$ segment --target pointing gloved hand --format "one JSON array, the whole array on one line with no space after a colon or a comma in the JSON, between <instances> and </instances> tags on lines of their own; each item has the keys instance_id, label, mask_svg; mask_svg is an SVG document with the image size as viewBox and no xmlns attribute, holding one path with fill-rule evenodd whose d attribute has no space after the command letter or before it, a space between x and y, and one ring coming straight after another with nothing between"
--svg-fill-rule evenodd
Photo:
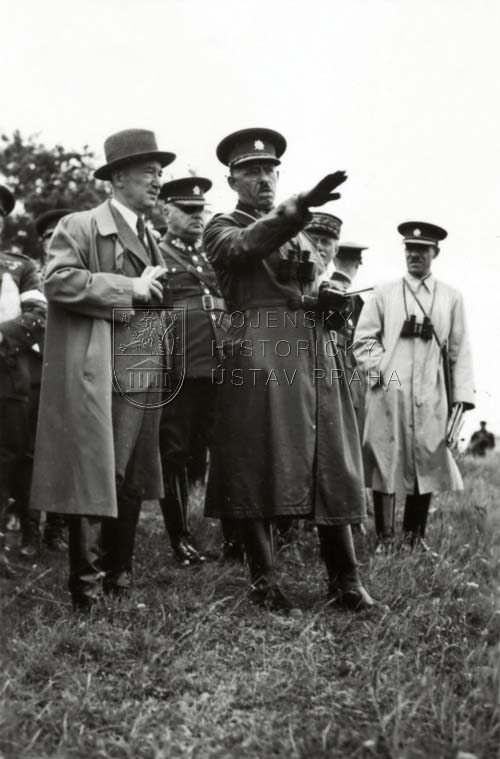
<instances>
[{"instance_id":1,"label":"pointing gloved hand","mask_svg":"<svg viewBox=\"0 0 500 759\"><path fill-rule=\"evenodd\" d=\"M318 307L323 310L333 310L341 312L347 310L350 304L349 298L343 291L338 289L327 282L322 282L319 288L318 297Z\"/></svg>"},{"instance_id":2,"label":"pointing gloved hand","mask_svg":"<svg viewBox=\"0 0 500 759\"><path fill-rule=\"evenodd\" d=\"M157 264L156 266L147 266L143 271L140 277L132 279L133 287L133 299L145 302L155 299L161 301L163 293L163 284L158 280L166 274L166 268Z\"/></svg>"},{"instance_id":3,"label":"pointing gloved hand","mask_svg":"<svg viewBox=\"0 0 500 759\"><path fill-rule=\"evenodd\" d=\"M338 200L341 196L340 193L332 192L338 187L347 180L347 176L345 171L338 171L327 175L314 187L308 192L302 194L301 197L302 204L306 207L318 207L323 205L330 201Z\"/></svg>"}]
</instances>

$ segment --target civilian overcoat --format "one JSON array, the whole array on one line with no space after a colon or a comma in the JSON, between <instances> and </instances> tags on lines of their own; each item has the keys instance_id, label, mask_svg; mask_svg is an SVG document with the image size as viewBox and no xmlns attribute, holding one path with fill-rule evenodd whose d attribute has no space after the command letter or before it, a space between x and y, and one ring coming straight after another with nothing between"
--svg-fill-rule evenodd
<instances>
[{"instance_id":1,"label":"civilian overcoat","mask_svg":"<svg viewBox=\"0 0 500 759\"><path fill-rule=\"evenodd\" d=\"M147 264L162 265L162 259L152 237L147 230L151 259L126 222L107 201L95 209L67 215L59 222L51 242L45 280L45 292L49 303L44 352L44 363L32 490L32 508L71 514L117 515L112 414L112 330L113 308L132 309L133 287L131 277L122 273L125 255L136 263L137 277ZM162 493L161 469L158 454L151 459L150 487L141 494L143 498L156 497Z\"/></svg>"},{"instance_id":2,"label":"civilian overcoat","mask_svg":"<svg viewBox=\"0 0 500 759\"><path fill-rule=\"evenodd\" d=\"M366 414L363 443L367 486L384 493L414 493L416 483L420 493L463 488L461 476L446 442L448 408L441 351L436 339L425 340L420 337L400 337L404 319L414 315L417 322L422 322L423 313L408 288L414 292L431 320L441 345L447 344L452 376L451 401L464 403L467 409L474 407L474 392L471 357L462 298L459 292L431 276L422 281L406 275L406 286L402 279L379 286L364 306L356 329L354 350L358 363L368 375L369 386L366 396Z\"/></svg>"}]
</instances>

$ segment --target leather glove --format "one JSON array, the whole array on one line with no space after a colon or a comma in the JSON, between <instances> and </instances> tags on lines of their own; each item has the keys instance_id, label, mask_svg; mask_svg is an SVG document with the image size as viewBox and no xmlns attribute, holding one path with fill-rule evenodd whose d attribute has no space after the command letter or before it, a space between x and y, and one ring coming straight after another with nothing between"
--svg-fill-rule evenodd
<instances>
[{"instance_id":1,"label":"leather glove","mask_svg":"<svg viewBox=\"0 0 500 759\"><path fill-rule=\"evenodd\" d=\"M319 183L308 192L302 194L301 198L302 204L306 207L318 207L323 205L330 201L334 201L341 197L340 193L333 193L334 190L346 181L347 177L345 171L338 171L331 174L326 175Z\"/></svg>"},{"instance_id":2,"label":"leather glove","mask_svg":"<svg viewBox=\"0 0 500 759\"><path fill-rule=\"evenodd\" d=\"M319 290L318 297L318 308L321 310L334 310L340 312L348 310L349 306L349 298L341 291L332 287L327 283L322 283Z\"/></svg>"}]
</instances>

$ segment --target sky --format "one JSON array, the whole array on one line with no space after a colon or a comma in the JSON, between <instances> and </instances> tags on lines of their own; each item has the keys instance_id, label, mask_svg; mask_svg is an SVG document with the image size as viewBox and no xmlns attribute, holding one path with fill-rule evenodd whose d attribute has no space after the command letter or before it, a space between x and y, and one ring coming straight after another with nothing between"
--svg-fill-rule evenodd
<instances>
[{"instance_id":1,"label":"sky","mask_svg":"<svg viewBox=\"0 0 500 759\"><path fill-rule=\"evenodd\" d=\"M435 275L463 292L467 309L476 374L477 409L468 414L464 433L470 433L482 418L500 435L500 290L500 160L499 137L500 93L500 3L496 0L213 0L44 0L16 0L16 4L4 1L1 55L2 72L0 130L37 134L42 142L78 149L87 143L102 161L102 143L109 134L127 127L153 128L161 148L176 153L179 158L167 170L172 177L184 176L189 168L215 182L210 195L214 211L231 209L235 199L226 182L227 169L216 161L215 146L231 130L264 125L282 132L289 142L280 171L279 200L310 187L326 173L343 168L349 176L340 201L325 208L344 219L343 238L369 245L356 285L367 286L404 274L404 256L397 225L404 220L432 221L450 232L433 267Z\"/></svg>"}]
</instances>

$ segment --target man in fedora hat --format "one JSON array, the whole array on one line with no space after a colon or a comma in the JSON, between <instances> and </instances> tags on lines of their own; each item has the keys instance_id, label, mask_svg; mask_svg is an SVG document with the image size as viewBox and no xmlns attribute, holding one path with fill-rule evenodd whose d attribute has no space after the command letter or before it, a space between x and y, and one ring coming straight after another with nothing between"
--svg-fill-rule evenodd
<instances>
[{"instance_id":1,"label":"man in fedora hat","mask_svg":"<svg viewBox=\"0 0 500 759\"><path fill-rule=\"evenodd\" d=\"M8 577L14 574L6 555L5 534L9 496L15 495L19 500L18 482L21 477L28 486L31 474L29 410L30 382L29 355L33 346L42 338L46 309L46 300L41 291L41 283L35 262L24 255L14 252L1 252L0 257L0 573ZM22 550L32 546L37 527L26 508L20 511L23 540ZM6 219L14 208L15 198L7 187L0 186L0 235Z\"/></svg>"},{"instance_id":2,"label":"man in fedora hat","mask_svg":"<svg viewBox=\"0 0 500 759\"><path fill-rule=\"evenodd\" d=\"M431 271L433 261L439 253L441 241L447 237L447 231L434 224L413 221L400 224L398 230L403 237L407 270L405 277L377 287L362 310L355 335L354 351L358 362L368 376L364 438L365 469L367 474L367 486L373 489L376 530L381 551L390 548L394 538L395 492L406 493L403 527L405 543L426 548L424 537L431 498L434 491L463 489L462 478L446 441L449 414L457 403L465 410L475 407L472 365L462 297L459 292L434 277ZM451 369L451 382L447 381L447 363Z\"/></svg>"},{"instance_id":3,"label":"man in fedora hat","mask_svg":"<svg viewBox=\"0 0 500 759\"><path fill-rule=\"evenodd\" d=\"M319 305L314 314L305 305L305 298L315 296L314 284L324 266L310 239L302 232L310 218L309 209L339 198L335 190L346 178L344 171L328 175L309 192L301 193L274 207L279 161L286 148L286 139L272 129L245 129L225 137L216 149L219 160L229 168L228 184L239 196L234 212L215 216L206 227L204 245L230 307L230 326L223 377L219 386L206 501L207 516L238 519L250 569L252 601L267 608L289 610L291 603L277 584L269 525L277 517L312 518L318 526L323 555L328 575L329 599L352 609L370 608L374 604L359 578L350 525L365 518L365 506L359 437L355 429L354 410L347 383L340 381L344 372L342 355L333 349L322 311L346 306L342 295Z\"/></svg>"},{"instance_id":4,"label":"man in fedora hat","mask_svg":"<svg viewBox=\"0 0 500 759\"><path fill-rule=\"evenodd\" d=\"M217 348L224 336L223 317L226 307L215 273L203 250L202 237L205 224L206 194L213 184L207 178L192 176L169 181L161 187L160 197L165 203L167 230L159 245L168 274L168 283L165 295L168 305L184 308L186 312L185 335L175 334L180 349L174 351L173 372L177 381L183 375L182 385L179 392L172 401L164 406L160 427L160 445L165 491L165 496L160 502L165 523L175 557L181 565L188 566L205 562L205 555L196 547L191 533L188 505L188 466L194 443L201 441L206 455L213 419L216 386L213 379L219 362ZM226 536L225 552L235 551L238 544L231 542L230 536ZM175 363L175 355L183 355L182 366Z\"/></svg>"},{"instance_id":5,"label":"man in fedora hat","mask_svg":"<svg viewBox=\"0 0 500 759\"><path fill-rule=\"evenodd\" d=\"M60 220L50 243L45 285L49 306L33 487L33 507L69 514L69 586L75 608L87 610L99 599L101 574L105 573L105 590L122 595L131 585L134 538L142 499L163 495L158 443L159 409L148 383L149 369L136 385L133 380L147 353L159 364L162 356L151 352L161 312L150 311L147 307L162 298L163 262L155 241L144 222L144 214L156 204L161 186L162 168L174 160L174 154L158 150L154 132L131 128L112 135L105 142L106 163L95 172L96 178L110 181L113 197L92 210L71 214Z\"/></svg>"}]
</instances>

